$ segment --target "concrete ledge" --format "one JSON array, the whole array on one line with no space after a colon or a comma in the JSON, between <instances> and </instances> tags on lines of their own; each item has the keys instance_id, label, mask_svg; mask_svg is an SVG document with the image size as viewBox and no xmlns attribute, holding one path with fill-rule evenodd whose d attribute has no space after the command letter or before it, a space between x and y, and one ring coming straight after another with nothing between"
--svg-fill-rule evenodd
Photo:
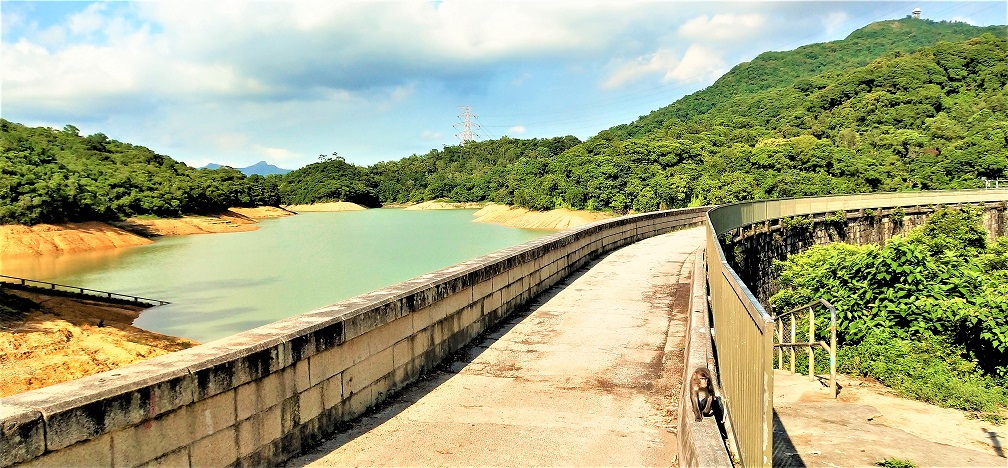
<instances>
[{"instance_id":1,"label":"concrete ledge","mask_svg":"<svg viewBox=\"0 0 1008 468\"><path fill-rule=\"evenodd\" d=\"M681 393L678 426L679 430L678 439L679 467L733 466L721 436L713 417L705 418L699 422L695 420L691 398L691 378L694 370L701 367L709 370L717 383L720 379L714 356L708 310L705 261L703 249L696 257L693 275L691 306L686 337L687 341L684 353L684 364L683 387ZM734 436L729 430L729 439ZM725 423L729 423L727 417Z\"/></svg>"},{"instance_id":2,"label":"concrete ledge","mask_svg":"<svg viewBox=\"0 0 1008 468\"><path fill-rule=\"evenodd\" d=\"M206 344L86 378L0 399L0 468L17 464L42 465L140 466L150 464L200 466L270 465L279 463L324 439L407 385L543 291L599 255L644 238L704 223L706 207L635 215L600 221L512 247L327 306Z\"/></svg>"}]
</instances>

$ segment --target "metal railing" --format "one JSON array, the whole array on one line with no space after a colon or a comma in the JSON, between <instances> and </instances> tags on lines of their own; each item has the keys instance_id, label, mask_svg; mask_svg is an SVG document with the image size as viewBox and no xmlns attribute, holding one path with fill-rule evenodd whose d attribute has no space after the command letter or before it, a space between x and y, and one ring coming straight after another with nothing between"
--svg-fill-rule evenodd
<instances>
[{"instance_id":1,"label":"metal railing","mask_svg":"<svg viewBox=\"0 0 1008 468\"><path fill-rule=\"evenodd\" d=\"M823 299L795 308L776 316L776 341L775 346L777 369L784 369L785 357L788 358L791 373L796 373L796 353L795 348L804 348L807 352L808 374L810 381L815 380L815 348L820 347L828 353L830 361L829 374L830 372L829 386L833 396L837 398L836 369L836 310L831 303ZM816 340L816 306L826 307L830 314L829 337L829 342ZM803 337L807 341L797 342L797 325L798 321L797 316L803 312L807 312L808 318L808 326L807 333ZM784 321L785 317L789 317L789 334L785 335Z\"/></svg>"},{"instance_id":2,"label":"metal railing","mask_svg":"<svg viewBox=\"0 0 1008 468\"><path fill-rule=\"evenodd\" d=\"M23 278L5 275L0 275L0 286L5 284L20 286L29 289L56 291L69 294L104 299L150 305L155 306L169 304L169 302L155 299L85 288Z\"/></svg>"},{"instance_id":3,"label":"metal railing","mask_svg":"<svg viewBox=\"0 0 1008 468\"><path fill-rule=\"evenodd\" d=\"M1008 187L1008 179L999 179L989 180L991 179L981 178L985 185L985 189L998 189Z\"/></svg>"},{"instance_id":4,"label":"metal railing","mask_svg":"<svg viewBox=\"0 0 1008 468\"><path fill-rule=\"evenodd\" d=\"M725 402L726 414L735 430L735 436L742 464L746 466L771 465L773 446L773 319L726 261L720 238L734 235L739 229L783 218L821 213L833 213L840 210L881 209L900 207L936 207L948 204L1004 202L1008 199L1008 189L973 190L844 195L840 196L753 201L720 206L708 212L707 267L711 313L713 320L715 349Z\"/></svg>"},{"instance_id":5,"label":"metal railing","mask_svg":"<svg viewBox=\"0 0 1008 468\"><path fill-rule=\"evenodd\" d=\"M773 396L773 317L768 314L729 265L715 233L716 225L710 224L708 229L707 250L707 270L711 312L713 323L715 352L727 419L733 428L734 443L743 466L770 466L772 462Z\"/></svg>"}]
</instances>

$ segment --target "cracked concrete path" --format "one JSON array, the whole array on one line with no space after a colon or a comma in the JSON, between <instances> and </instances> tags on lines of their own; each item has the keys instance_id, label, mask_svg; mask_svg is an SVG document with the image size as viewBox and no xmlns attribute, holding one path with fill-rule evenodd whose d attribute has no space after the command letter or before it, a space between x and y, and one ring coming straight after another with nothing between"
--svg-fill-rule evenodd
<instances>
[{"instance_id":1,"label":"cracked concrete path","mask_svg":"<svg viewBox=\"0 0 1008 468\"><path fill-rule=\"evenodd\" d=\"M694 228L648 239L611 253L560 283L447 365L391 400L382 410L361 419L351 429L326 442L312 452L288 462L287 466L511 466L550 465L579 466L676 465L676 409L682 374L682 349L689 303L693 258L704 242L705 230Z\"/></svg>"}]
</instances>

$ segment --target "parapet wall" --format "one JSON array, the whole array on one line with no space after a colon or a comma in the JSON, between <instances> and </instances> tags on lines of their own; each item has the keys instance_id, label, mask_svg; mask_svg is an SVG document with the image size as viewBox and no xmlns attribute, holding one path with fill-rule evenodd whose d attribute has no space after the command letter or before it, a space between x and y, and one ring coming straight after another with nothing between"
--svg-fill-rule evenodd
<instances>
[{"instance_id":1,"label":"parapet wall","mask_svg":"<svg viewBox=\"0 0 1008 468\"><path fill-rule=\"evenodd\" d=\"M817 213L797 219L781 220L753 225L736 230L725 252L729 263L764 306L768 304L769 298L779 290L778 273L773 267L774 260L785 260L788 256L802 252L814 245L823 245L835 242L843 242L856 245L877 244L882 245L895 236L904 235L914 228L923 225L931 214L943 206L971 206L982 211L981 224L987 232L990 241L1008 234L1008 201L989 202L944 205L926 204L901 207L884 207L865 209L855 208L828 213Z\"/></svg>"},{"instance_id":2,"label":"parapet wall","mask_svg":"<svg viewBox=\"0 0 1008 468\"><path fill-rule=\"evenodd\" d=\"M536 296L600 255L639 240L705 222L705 207L649 213L602 221L532 241L230 337L112 371L0 399L0 466L105 466L126 467L148 465L216 467L276 464L318 443L410 383Z\"/></svg>"}]
</instances>

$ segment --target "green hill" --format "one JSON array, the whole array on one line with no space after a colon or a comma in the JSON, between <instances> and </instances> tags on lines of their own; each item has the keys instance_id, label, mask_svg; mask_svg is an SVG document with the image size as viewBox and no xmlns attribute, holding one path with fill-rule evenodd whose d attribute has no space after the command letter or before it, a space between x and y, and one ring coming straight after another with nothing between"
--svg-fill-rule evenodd
<instances>
[{"instance_id":1,"label":"green hill","mask_svg":"<svg viewBox=\"0 0 1008 468\"><path fill-rule=\"evenodd\" d=\"M751 62L739 65L708 88L684 98L630 124L617 126L563 151L528 151L481 176L446 165L428 175L413 169L409 199L425 199L435 193L452 198L455 190L482 194L489 200L537 209L566 208L627 212L756 199L839 193L979 187L982 180L1006 177L1006 44L1004 27L979 28L960 23L941 23L910 19L870 24L841 41L802 47L793 51L762 54ZM417 167L456 151L450 147L415 160Z\"/></svg>"},{"instance_id":2,"label":"green hill","mask_svg":"<svg viewBox=\"0 0 1008 468\"><path fill-rule=\"evenodd\" d=\"M977 27L957 22L941 22L907 18L900 20L876 22L855 31L843 40L806 45L791 51L761 53L754 60L737 65L708 88L684 97L629 124L614 127L610 130L624 138L639 136L662 127L663 123L671 119L686 120L703 115L719 105L724 105L740 94L749 94L792 85L797 81L823 74L827 75L865 66L884 55L896 53L909 54L922 47L935 45L939 42L959 42L989 33L1005 37L1005 26Z\"/></svg>"},{"instance_id":3,"label":"green hill","mask_svg":"<svg viewBox=\"0 0 1008 468\"><path fill-rule=\"evenodd\" d=\"M35 223L117 218L139 215L174 216L218 210L231 206L290 204L345 200L372 206L445 198L461 201L492 201L543 210L562 207L623 213L755 199L839 193L980 187L982 178L1005 179L1008 168L1008 43L1005 26L981 28L963 24L908 19L870 24L841 41L810 45L786 52L768 52L739 65L708 88L685 97L631 123L610 128L583 142L572 136L542 139L503 139L452 146L364 168L324 155L319 162L284 175L246 176L233 169L194 169L143 147L111 140L101 133L82 137L72 125L62 129L32 128L0 119L0 223Z\"/></svg>"}]
</instances>

